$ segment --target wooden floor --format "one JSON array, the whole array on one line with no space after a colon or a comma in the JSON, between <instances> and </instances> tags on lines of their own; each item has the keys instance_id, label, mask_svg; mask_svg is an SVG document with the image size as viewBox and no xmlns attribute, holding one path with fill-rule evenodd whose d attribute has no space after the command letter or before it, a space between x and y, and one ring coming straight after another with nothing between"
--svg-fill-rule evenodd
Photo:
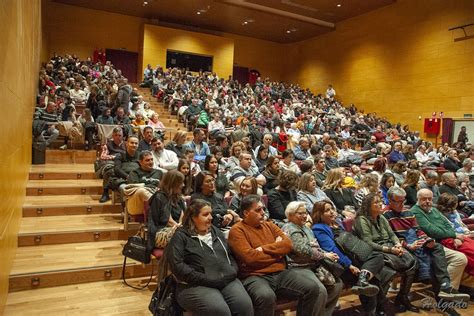
<instances>
[{"instance_id":1,"label":"wooden floor","mask_svg":"<svg viewBox=\"0 0 474 316\"><path fill-rule=\"evenodd\" d=\"M124 240L114 240L110 241L49 245L24 247L20 247L17 252L14 265L11 272L11 276L32 273L42 273L56 271L62 271L70 269L82 269L92 267L99 267L117 265L121 265L123 261L122 249L125 242ZM134 260L128 260L127 264L133 264Z\"/></svg>"},{"instance_id":2,"label":"wooden floor","mask_svg":"<svg viewBox=\"0 0 474 316\"><path fill-rule=\"evenodd\" d=\"M12 293L9 294L5 311L5 315L14 316L25 315L138 315L150 315L147 308L149 303L152 292L151 290L138 291L125 286L119 281L108 281L87 283L34 290L30 290Z\"/></svg>"},{"instance_id":3,"label":"wooden floor","mask_svg":"<svg viewBox=\"0 0 474 316\"><path fill-rule=\"evenodd\" d=\"M5 315L11 316L22 315L127 315L150 315L147 308L153 291L156 287L156 283L148 289L141 291L126 287L121 281L113 281L95 282L83 284L62 286L58 287L10 293L8 299L5 311ZM358 308L360 304L356 295L347 295L340 298L341 310L334 314L338 316L345 316L360 315ZM422 310L419 314L409 312L397 315L416 316L443 315L439 312ZM474 304L467 309L456 309L463 316L474 316ZM387 303L387 315L394 315L393 308L393 303ZM420 306L423 295L423 291L417 291L418 300L413 303ZM295 313L286 311L284 315L295 315ZM135 279L135 284L139 285L138 280L145 281L145 279Z\"/></svg>"}]
</instances>

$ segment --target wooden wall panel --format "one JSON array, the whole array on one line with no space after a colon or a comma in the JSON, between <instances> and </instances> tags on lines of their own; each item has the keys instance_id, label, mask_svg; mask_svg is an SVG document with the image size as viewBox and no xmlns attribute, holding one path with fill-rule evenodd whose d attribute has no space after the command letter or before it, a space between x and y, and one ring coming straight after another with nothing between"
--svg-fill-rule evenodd
<instances>
[{"instance_id":1,"label":"wooden wall panel","mask_svg":"<svg viewBox=\"0 0 474 316\"><path fill-rule=\"evenodd\" d=\"M282 66L288 59L286 54L288 53L283 44L252 38L231 34L225 33L224 36L234 39L234 64L251 69L256 69L261 73L262 77L269 77L273 80L279 81L282 77L284 69Z\"/></svg>"},{"instance_id":2,"label":"wooden wall panel","mask_svg":"<svg viewBox=\"0 0 474 316\"><path fill-rule=\"evenodd\" d=\"M411 125L411 129L422 130L422 121L418 120L418 116L430 117L432 112L444 111L446 117L458 117L474 111L474 39L454 43L454 38L462 36L462 31L449 32L448 28L469 22L474 13L474 2L467 0L452 1L434 0L398 0L396 3L354 18L338 23L336 31L296 44L297 48L284 78L289 81L295 81L316 91L325 91L327 84L332 83L340 97L347 103L354 103L367 112L375 111L393 121Z\"/></svg>"},{"instance_id":3,"label":"wooden wall panel","mask_svg":"<svg viewBox=\"0 0 474 316\"><path fill-rule=\"evenodd\" d=\"M1 150L0 161L0 294L0 315L2 313L8 292L8 279L17 244L17 237L29 167L31 162L31 124L38 80L39 61L41 44L41 5L40 0L5 0L0 2L0 38L2 38L2 48L0 52L0 92L1 100L0 107L2 114L2 131L0 135L0 146Z\"/></svg>"},{"instance_id":4,"label":"wooden wall panel","mask_svg":"<svg viewBox=\"0 0 474 316\"><path fill-rule=\"evenodd\" d=\"M151 64L154 68L157 64L166 68L166 53L167 49L211 56L213 56L213 71L220 77L226 78L233 73L234 53L234 41L228 38L212 35L181 30L146 24L144 28L143 53L143 69L145 69L146 65Z\"/></svg>"},{"instance_id":5,"label":"wooden wall panel","mask_svg":"<svg viewBox=\"0 0 474 316\"><path fill-rule=\"evenodd\" d=\"M145 20L141 18L117 14L74 6L61 4L50 0L43 0L43 5L44 33L45 43L43 44L44 50L49 53L41 53L42 61L47 61L55 51L60 55L69 54L74 54L78 56L82 59L92 56L94 49L99 48L124 49L129 51L142 53L139 49L140 35L140 29ZM142 77L140 68L138 78Z\"/></svg>"}]
</instances>

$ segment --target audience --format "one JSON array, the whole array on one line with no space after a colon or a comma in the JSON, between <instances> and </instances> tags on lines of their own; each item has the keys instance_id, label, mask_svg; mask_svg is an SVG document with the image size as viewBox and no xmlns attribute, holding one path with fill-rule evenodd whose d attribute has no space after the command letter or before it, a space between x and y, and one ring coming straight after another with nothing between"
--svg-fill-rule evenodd
<instances>
[{"instance_id":1,"label":"audience","mask_svg":"<svg viewBox=\"0 0 474 316\"><path fill-rule=\"evenodd\" d=\"M212 225L222 228L238 227L238 235L245 231L259 232L262 227L271 232L273 240L264 234L253 249L256 255L266 255L247 267L247 253L236 253L241 269L240 274L257 311L268 312L274 307L276 287L261 279L289 281L282 256L288 255L290 270L305 270L294 266L294 259L304 255L296 249L302 239L295 240L289 248L286 240L276 241L278 232L271 222L283 225L287 219L294 231L305 231L304 225L311 225L310 215L321 200L334 205L339 215L326 223L333 232L340 220L348 221L356 216L356 227L366 227L363 238L376 249L405 256L405 252L415 252L420 263L420 276L423 266L419 251L431 252L438 264L441 250L433 251L429 243L426 247L404 243L405 235L395 231L402 242L400 246L384 224L382 237L367 235L367 228L373 229L375 222L381 222L379 205L373 195L381 192L384 203L393 215L406 214L399 202L401 190L420 225L415 231L423 231L444 246L452 288L460 282L459 271L454 272L452 265L460 267L465 256L455 250L464 250L470 265L469 240L465 217L471 215L473 204L472 188L474 149L463 136L463 146L445 144L437 149L430 143L420 139L419 134L374 115L358 113L354 105L347 107L337 100L334 89L318 95L298 86L258 78L255 85L243 85L230 78L226 80L209 73L192 74L179 69L147 68L144 83L172 114L178 113L190 131L194 128L192 140L186 144L188 133L179 130L175 132L172 140L165 140L160 133L165 127L148 102L153 100L144 100L113 65L81 61L71 56L54 58L41 69L38 101L33 124L35 146L52 147L65 124L74 123L86 149L95 149L99 138L102 142L96 165L96 175L103 178L104 190L100 202L110 200L110 190L118 190L127 183L143 182L144 187L149 187L148 177L141 173L155 173L155 180L161 179L158 192L148 191L143 201L150 199L150 244L161 244L161 239L169 240L175 231L194 234L195 221L210 222L210 214L204 221L199 214L206 205L195 208L185 229L183 220L184 200L192 195L192 201L204 199L212 205ZM224 314L236 313L251 314L252 308L248 295L242 312L227 298L225 290L232 285L232 292L237 287L234 275L232 280L222 280L218 288L201 284L219 304L209 307L210 298L202 303L183 302L201 286L181 280L178 300L185 308L199 313L215 309ZM313 271L317 260L310 259L307 263L309 273L295 287L304 289L298 312L302 313L302 306L316 313L332 313L338 294L316 281L309 285L307 281L317 279ZM349 265L344 265L351 276L365 276L366 280L352 280L349 284L373 284L380 290L376 297L359 296L367 311L382 311L384 293L392 274L383 272L387 266L362 270L363 262L356 262L359 268ZM420 201L419 195L431 193L430 209L442 192L439 217L443 218L446 232L440 237L425 227L423 204L428 210L427 199ZM402 289L396 301L401 309L415 310L407 298L412 277L410 269L404 269ZM330 235L321 234L314 240L306 234L307 242L317 251L325 246ZM445 287L446 274L436 274L441 291L456 297L456 293ZM256 210L267 200L262 198L246 204L245 200L262 193L268 194L268 209ZM218 234L209 224L204 235L214 238ZM294 271L296 281L308 272ZM266 265L271 269L259 268L267 260L277 263ZM225 253L226 245L219 243L220 256ZM278 253L265 253L282 245ZM215 241L202 238L212 248ZM61 134L67 143L70 133ZM241 248L229 239L231 247ZM303 205L307 216L303 224ZM339 257L352 255L335 252ZM442 174L442 183L438 183L438 174ZM461 254L461 259L448 252ZM443 300L451 298L442 293ZM227 207L225 196L232 206ZM396 192L394 202L390 194ZM196 261L196 265L209 263ZM472 284L463 282L469 289Z\"/></svg>"}]
</instances>

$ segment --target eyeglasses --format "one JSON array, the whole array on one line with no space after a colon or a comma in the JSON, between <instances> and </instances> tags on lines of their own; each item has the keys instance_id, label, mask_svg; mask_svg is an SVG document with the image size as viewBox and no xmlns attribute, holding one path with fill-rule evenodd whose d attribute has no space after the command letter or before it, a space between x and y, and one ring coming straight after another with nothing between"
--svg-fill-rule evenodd
<instances>
[{"instance_id":1,"label":"eyeglasses","mask_svg":"<svg viewBox=\"0 0 474 316\"><path fill-rule=\"evenodd\" d=\"M299 211L301 212L296 212L295 215L302 216L306 216L307 214L307 212L305 211Z\"/></svg>"},{"instance_id":2,"label":"eyeglasses","mask_svg":"<svg viewBox=\"0 0 474 316\"><path fill-rule=\"evenodd\" d=\"M391 199L389 200L395 204L399 204L404 203L405 199L401 200L397 200Z\"/></svg>"},{"instance_id":3,"label":"eyeglasses","mask_svg":"<svg viewBox=\"0 0 474 316\"><path fill-rule=\"evenodd\" d=\"M211 183L214 183L215 181L215 179L208 179L203 182L209 184Z\"/></svg>"}]
</instances>

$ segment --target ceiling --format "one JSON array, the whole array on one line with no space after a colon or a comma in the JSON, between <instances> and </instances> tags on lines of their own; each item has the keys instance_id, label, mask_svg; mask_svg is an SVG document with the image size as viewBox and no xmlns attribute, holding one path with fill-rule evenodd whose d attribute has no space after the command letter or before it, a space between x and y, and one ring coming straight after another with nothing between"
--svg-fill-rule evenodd
<instances>
[{"instance_id":1,"label":"ceiling","mask_svg":"<svg viewBox=\"0 0 474 316\"><path fill-rule=\"evenodd\" d=\"M60 3L78 6L149 19L151 24L157 21L159 25L180 27L198 31L215 33L224 32L257 38L282 43L291 43L311 38L334 30L337 26L337 22L392 4L397 0L115 0L111 1L83 0L54 0ZM143 6L144 1L148 3Z\"/></svg>"}]
</instances>

